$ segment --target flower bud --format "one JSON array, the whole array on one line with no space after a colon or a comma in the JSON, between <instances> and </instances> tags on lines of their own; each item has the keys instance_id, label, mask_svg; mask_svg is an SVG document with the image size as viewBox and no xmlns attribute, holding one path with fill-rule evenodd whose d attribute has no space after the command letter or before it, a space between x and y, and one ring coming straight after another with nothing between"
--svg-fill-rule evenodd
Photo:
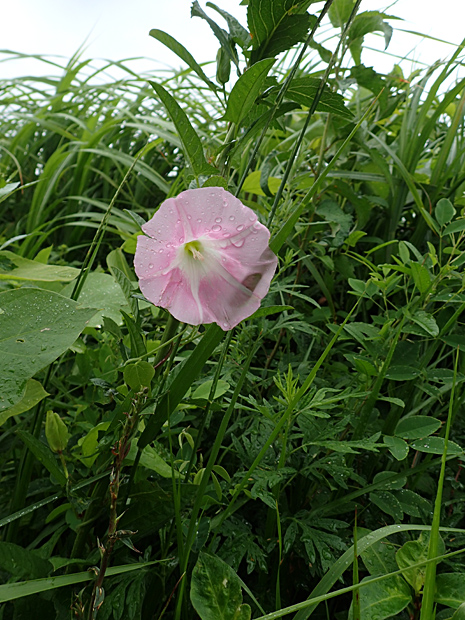
<instances>
[{"instance_id":1,"label":"flower bud","mask_svg":"<svg viewBox=\"0 0 465 620\"><path fill-rule=\"evenodd\" d=\"M66 448L69 438L69 434L66 425L55 411L48 410L46 415L45 432L48 443L53 452L60 453Z\"/></svg>"}]
</instances>

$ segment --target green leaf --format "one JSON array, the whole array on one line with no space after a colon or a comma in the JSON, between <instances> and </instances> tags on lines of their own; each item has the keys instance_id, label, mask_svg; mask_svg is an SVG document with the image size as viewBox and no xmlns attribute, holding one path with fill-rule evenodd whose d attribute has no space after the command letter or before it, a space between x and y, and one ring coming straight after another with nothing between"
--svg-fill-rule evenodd
<instances>
[{"instance_id":1,"label":"green leaf","mask_svg":"<svg viewBox=\"0 0 465 620\"><path fill-rule=\"evenodd\" d=\"M40 557L35 551L28 550L15 544L7 542L0 542L0 569L8 573L16 579L27 578L33 578L47 575L52 571L53 567L49 561Z\"/></svg>"},{"instance_id":2,"label":"green leaf","mask_svg":"<svg viewBox=\"0 0 465 620\"><path fill-rule=\"evenodd\" d=\"M190 598L193 606L202 620L251 620L251 609L249 605L242 603L241 582L231 567L218 557L201 553L192 574Z\"/></svg>"},{"instance_id":3,"label":"green leaf","mask_svg":"<svg viewBox=\"0 0 465 620\"><path fill-rule=\"evenodd\" d=\"M154 471L162 477L171 479L173 476L179 479L180 475L178 471L172 469L170 465L160 456L152 446L146 446L143 450L140 457L139 465L152 471ZM134 464L137 454L137 442L132 442L130 450L125 460L125 463L130 464Z\"/></svg>"},{"instance_id":4,"label":"green leaf","mask_svg":"<svg viewBox=\"0 0 465 620\"><path fill-rule=\"evenodd\" d=\"M438 201L438 202L435 208L435 217L437 221L441 227L448 223L452 220L456 213L456 211L449 199L443 198Z\"/></svg>"},{"instance_id":5,"label":"green leaf","mask_svg":"<svg viewBox=\"0 0 465 620\"><path fill-rule=\"evenodd\" d=\"M267 58L253 65L242 74L235 84L229 96L226 110L225 119L239 125L240 123L252 108L258 95L260 94L264 82L269 72L275 61L273 58Z\"/></svg>"},{"instance_id":6,"label":"green leaf","mask_svg":"<svg viewBox=\"0 0 465 620\"><path fill-rule=\"evenodd\" d=\"M465 219L459 219L454 221L447 225L443 232L443 235L454 234L452 233L463 232L465 229Z\"/></svg>"},{"instance_id":7,"label":"green leaf","mask_svg":"<svg viewBox=\"0 0 465 620\"><path fill-rule=\"evenodd\" d=\"M252 320L257 318L279 313L283 312L287 310L291 310L295 309L291 306L281 305L276 305L274 306L269 306L261 307L249 318Z\"/></svg>"},{"instance_id":8,"label":"green leaf","mask_svg":"<svg viewBox=\"0 0 465 620\"><path fill-rule=\"evenodd\" d=\"M192 399L203 399L208 400L213 382L214 381L209 380L201 384L195 391L192 395ZM230 384L225 381L220 379L217 383L213 399L216 399L225 394L230 388Z\"/></svg>"},{"instance_id":9,"label":"green leaf","mask_svg":"<svg viewBox=\"0 0 465 620\"><path fill-rule=\"evenodd\" d=\"M465 602L460 605L460 606L453 615L450 619L451 620L465 620Z\"/></svg>"},{"instance_id":10,"label":"green leaf","mask_svg":"<svg viewBox=\"0 0 465 620\"><path fill-rule=\"evenodd\" d=\"M405 418L400 420L395 429L394 434L398 437L409 440L425 438L437 431L441 426L441 422L434 418L427 416L422 416L418 415Z\"/></svg>"},{"instance_id":11,"label":"green leaf","mask_svg":"<svg viewBox=\"0 0 465 620\"><path fill-rule=\"evenodd\" d=\"M209 177L202 185L202 187L222 187L227 190L228 188L227 180L223 177L218 175L216 175Z\"/></svg>"},{"instance_id":12,"label":"green leaf","mask_svg":"<svg viewBox=\"0 0 465 620\"><path fill-rule=\"evenodd\" d=\"M411 590L401 575L396 575L372 584L369 583L373 577L367 577L361 580L363 587L359 589L360 601L360 617L367 620L383 620L387 618L395 617L412 602ZM349 620L353 620L353 611L351 607L349 615Z\"/></svg>"},{"instance_id":13,"label":"green leaf","mask_svg":"<svg viewBox=\"0 0 465 620\"><path fill-rule=\"evenodd\" d=\"M24 395L27 380L56 359L70 347L95 313L94 309L83 308L76 302L54 292L32 288L23 288L0 292L0 410L6 409L16 404Z\"/></svg>"},{"instance_id":14,"label":"green leaf","mask_svg":"<svg viewBox=\"0 0 465 620\"><path fill-rule=\"evenodd\" d=\"M426 293L430 290L432 281L430 273L426 266L415 262L411 262L410 265L411 270L413 279L416 287L420 293Z\"/></svg>"},{"instance_id":15,"label":"green leaf","mask_svg":"<svg viewBox=\"0 0 465 620\"><path fill-rule=\"evenodd\" d=\"M415 314L410 316L410 319L419 326L427 333L433 337L438 336L439 332L439 328L434 317L430 314L422 310L419 310L415 312Z\"/></svg>"},{"instance_id":16,"label":"green leaf","mask_svg":"<svg viewBox=\"0 0 465 620\"><path fill-rule=\"evenodd\" d=\"M183 153L194 175L199 176L203 174L209 174L216 172L215 168L206 162L201 141L185 113L173 97L160 85L154 82L150 81L151 86L152 86L165 107L175 126L183 147Z\"/></svg>"},{"instance_id":17,"label":"green leaf","mask_svg":"<svg viewBox=\"0 0 465 620\"><path fill-rule=\"evenodd\" d=\"M19 186L20 186L20 182L16 182L14 183L8 183L6 184L2 187L0 187L0 202L1 202L7 198L10 194L14 193Z\"/></svg>"},{"instance_id":18,"label":"green leaf","mask_svg":"<svg viewBox=\"0 0 465 620\"><path fill-rule=\"evenodd\" d=\"M404 366L400 365L398 366L391 366L385 375L388 379L396 381L403 381L410 380L414 379L420 375L420 371L418 369L408 366Z\"/></svg>"},{"instance_id":19,"label":"green leaf","mask_svg":"<svg viewBox=\"0 0 465 620\"><path fill-rule=\"evenodd\" d=\"M272 4L267 0L250 0L247 13L247 19L254 50L251 57L251 63L256 62L262 58L274 56L291 48L295 44L306 40L308 31L315 18L306 13L306 9L310 4L312 0L273 0Z\"/></svg>"},{"instance_id":20,"label":"green leaf","mask_svg":"<svg viewBox=\"0 0 465 620\"><path fill-rule=\"evenodd\" d=\"M427 437L426 439L414 441L410 445L411 448L418 451L433 454L443 454L445 447L445 440L441 437ZM456 456L463 455L463 449L456 443L448 440L448 445L447 456Z\"/></svg>"},{"instance_id":21,"label":"green leaf","mask_svg":"<svg viewBox=\"0 0 465 620\"><path fill-rule=\"evenodd\" d=\"M334 0L329 9L328 14L332 25L336 28L343 28L350 16L355 4L355 0Z\"/></svg>"},{"instance_id":22,"label":"green leaf","mask_svg":"<svg viewBox=\"0 0 465 620\"><path fill-rule=\"evenodd\" d=\"M151 29L148 35L159 41L167 47L186 63L200 78L212 90L216 90L217 86L211 81L208 78L200 66L195 60L188 50L179 42L168 34L163 31L156 29Z\"/></svg>"},{"instance_id":23,"label":"green leaf","mask_svg":"<svg viewBox=\"0 0 465 620\"><path fill-rule=\"evenodd\" d=\"M312 77L294 78L286 92L286 98L307 107L311 106L320 86L320 79ZM346 108L343 96L337 93L330 92L326 86L322 93L316 109L320 111L331 113L351 120L353 116L352 112Z\"/></svg>"},{"instance_id":24,"label":"green leaf","mask_svg":"<svg viewBox=\"0 0 465 620\"><path fill-rule=\"evenodd\" d=\"M59 465L56 458L50 449L43 443L28 432L23 430L18 430L16 433L41 464L45 467L61 486L65 486L66 482L66 477Z\"/></svg>"},{"instance_id":25,"label":"green leaf","mask_svg":"<svg viewBox=\"0 0 465 620\"><path fill-rule=\"evenodd\" d=\"M251 45L252 41L250 34L238 21L235 17L211 2L207 2L206 6L212 8L220 14L224 18L228 25L230 36L241 48L245 50Z\"/></svg>"},{"instance_id":26,"label":"green leaf","mask_svg":"<svg viewBox=\"0 0 465 620\"><path fill-rule=\"evenodd\" d=\"M387 514L391 515L395 520L399 522L403 519L403 513L402 508L400 503L397 499L394 494L388 491L376 491L369 494L370 501Z\"/></svg>"},{"instance_id":27,"label":"green leaf","mask_svg":"<svg viewBox=\"0 0 465 620\"><path fill-rule=\"evenodd\" d=\"M67 447L69 439L69 433L66 425L57 413L49 409L46 414L45 434L50 448L55 453L63 452Z\"/></svg>"},{"instance_id":28,"label":"green leaf","mask_svg":"<svg viewBox=\"0 0 465 620\"><path fill-rule=\"evenodd\" d=\"M63 575L23 582L11 583L0 585L0 603L9 601L66 586L86 582L95 579L95 575L88 571L67 575ZM125 573L151 566L158 562L153 561L149 562L134 563L126 565L107 568L106 577ZM4 545L8 543L0 543Z\"/></svg>"},{"instance_id":29,"label":"green leaf","mask_svg":"<svg viewBox=\"0 0 465 620\"><path fill-rule=\"evenodd\" d=\"M365 35L374 32L380 31L384 33L385 43L385 49L387 49L391 39L393 31L392 27L382 19L389 16L377 11L366 11L355 16L348 33L347 41L356 65L360 65L363 40Z\"/></svg>"},{"instance_id":30,"label":"green leaf","mask_svg":"<svg viewBox=\"0 0 465 620\"><path fill-rule=\"evenodd\" d=\"M432 506L430 502L416 493L408 489L402 489L395 493L395 494L401 505L404 512L411 516L422 518L426 517L430 520L432 512Z\"/></svg>"},{"instance_id":31,"label":"green leaf","mask_svg":"<svg viewBox=\"0 0 465 620\"><path fill-rule=\"evenodd\" d=\"M93 272L88 274L86 280L79 296L79 303L84 306L90 308L95 308L96 313L88 323L88 327L100 327L103 323L104 317L110 318L118 325L122 325L122 320L120 309L129 310L128 305L120 287L112 275L99 272ZM62 291L63 295L68 296L71 294L73 285L68 285Z\"/></svg>"},{"instance_id":32,"label":"green leaf","mask_svg":"<svg viewBox=\"0 0 465 620\"><path fill-rule=\"evenodd\" d=\"M202 10L197 0L194 0L191 7L191 17L199 17L205 20L209 25L220 44L224 52L228 55L230 59L236 66L239 70L239 65L235 47L228 33L224 30Z\"/></svg>"},{"instance_id":33,"label":"green leaf","mask_svg":"<svg viewBox=\"0 0 465 620\"><path fill-rule=\"evenodd\" d=\"M8 251L0 251L0 280L34 281L39 282L48 282L63 281L68 282L73 280L79 275L79 269L45 264L39 261L31 260L18 256L12 252ZM7 268L5 270L5 261L9 261Z\"/></svg>"},{"instance_id":34,"label":"green leaf","mask_svg":"<svg viewBox=\"0 0 465 620\"><path fill-rule=\"evenodd\" d=\"M409 451L409 446L404 440L397 437L385 436L383 439L384 443L387 445L389 450L396 460L400 461L404 460L407 456Z\"/></svg>"},{"instance_id":35,"label":"green leaf","mask_svg":"<svg viewBox=\"0 0 465 620\"><path fill-rule=\"evenodd\" d=\"M409 567L428 559L428 544L429 536L422 533L418 540L406 542L396 553L396 560L399 567L403 572L402 573L407 582L412 586L417 594L418 594L423 587L425 580L426 564L412 568ZM437 552L441 555L444 551L444 543L440 537L439 542L442 550Z\"/></svg>"},{"instance_id":36,"label":"green leaf","mask_svg":"<svg viewBox=\"0 0 465 620\"><path fill-rule=\"evenodd\" d=\"M45 391L41 383L33 379L29 379L26 384L26 388L21 400L11 407L0 412L0 427L8 419L13 416L21 414L31 409L48 395L50 394Z\"/></svg>"},{"instance_id":37,"label":"green leaf","mask_svg":"<svg viewBox=\"0 0 465 620\"><path fill-rule=\"evenodd\" d=\"M134 392L138 392L145 388L149 388L155 373L154 367L149 363L139 359L137 362L126 365L123 372L125 382Z\"/></svg>"}]
</instances>

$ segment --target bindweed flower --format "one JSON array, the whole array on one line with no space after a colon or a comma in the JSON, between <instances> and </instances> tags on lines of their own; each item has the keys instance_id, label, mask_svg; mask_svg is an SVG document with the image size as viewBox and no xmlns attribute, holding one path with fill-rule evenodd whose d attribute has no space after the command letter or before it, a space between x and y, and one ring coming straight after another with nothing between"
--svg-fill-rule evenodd
<instances>
[{"instance_id":1,"label":"bindweed flower","mask_svg":"<svg viewBox=\"0 0 465 620\"><path fill-rule=\"evenodd\" d=\"M216 322L223 330L229 330L256 311L267 292L277 265L277 258L268 246L270 234L267 228L257 221L257 215L228 192L218 187L185 190L176 197L167 199L160 207L151 220L141 227L146 236L138 236L134 265L141 291L149 301L168 310L176 319L189 324L196 325Z\"/></svg>"}]
</instances>

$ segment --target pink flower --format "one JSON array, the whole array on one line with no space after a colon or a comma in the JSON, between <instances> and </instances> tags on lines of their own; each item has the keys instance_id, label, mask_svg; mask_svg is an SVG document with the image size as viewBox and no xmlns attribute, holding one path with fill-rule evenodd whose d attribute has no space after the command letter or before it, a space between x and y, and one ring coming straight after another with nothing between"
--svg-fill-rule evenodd
<instances>
[{"instance_id":1,"label":"pink flower","mask_svg":"<svg viewBox=\"0 0 465 620\"><path fill-rule=\"evenodd\" d=\"M211 187L184 191L175 198L169 198L162 204L151 220L141 227L147 236L138 236L134 265L141 291L149 301L168 310L177 320L194 325L216 322L222 329L229 330L256 311L267 292L277 265L277 258L268 246L270 234L267 228L258 222L256 214L223 188Z\"/></svg>"}]
</instances>

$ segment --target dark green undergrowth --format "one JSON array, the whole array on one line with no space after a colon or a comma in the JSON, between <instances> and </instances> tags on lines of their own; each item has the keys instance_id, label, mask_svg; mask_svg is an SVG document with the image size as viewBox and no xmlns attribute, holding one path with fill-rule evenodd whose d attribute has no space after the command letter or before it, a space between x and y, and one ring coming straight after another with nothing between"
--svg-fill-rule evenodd
<instances>
[{"instance_id":1,"label":"dark green undergrowth","mask_svg":"<svg viewBox=\"0 0 465 620\"><path fill-rule=\"evenodd\" d=\"M362 63L363 36L379 31L388 46L393 17L346 0L279 2L249 0L247 27L208 3L208 14L194 1L192 17L207 19L220 43L216 65L200 67L181 44L157 29L150 34L178 54L187 69L141 78L119 63L126 76L111 82L80 57L73 58L58 77L4 79L0 85L0 425L0 527L0 620L38 618L232 620L287 618L460 620L465 612L465 492L462 467L465 442L463 406L465 374L464 281L465 193L464 78L451 82L463 60L461 47L446 61L406 76L401 63L383 76ZM271 247L279 256L279 268L260 310L226 335L216 326L175 326L164 310L152 306L140 295L132 263L140 227L165 199L189 188L220 185L239 197L271 230ZM328 6L333 39L319 20Z\"/></svg>"}]
</instances>

